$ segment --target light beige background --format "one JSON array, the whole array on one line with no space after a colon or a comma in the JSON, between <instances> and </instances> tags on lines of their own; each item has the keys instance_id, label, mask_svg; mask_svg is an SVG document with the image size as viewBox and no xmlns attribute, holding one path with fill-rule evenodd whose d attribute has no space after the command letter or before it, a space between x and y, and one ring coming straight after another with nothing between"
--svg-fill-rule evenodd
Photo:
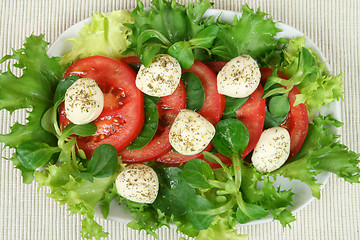
<instances>
[{"instance_id":1,"label":"light beige background","mask_svg":"<svg viewBox=\"0 0 360 240\"><path fill-rule=\"evenodd\" d=\"M302 31L320 47L337 75L342 69L344 76L345 100L342 104L342 115L345 125L342 129L342 136L341 141L356 152L360 152L359 140L360 128L360 88L359 84L360 70L360 5L358 0L251 0L247 1L225 0L215 2L218 9L240 11L242 4L247 2L250 7L255 8L259 7L263 11L271 14L274 18L282 21ZM23 185L19 171L14 170L11 162L0 160L1 169L0 182L1 189L0 202L0 239L9 240L67 240L80 239L80 217L76 215L70 217L65 206L60 206L52 200L44 196L46 190L42 190L37 194L37 184ZM240 228L239 232L249 234L249 239L284 239L319 240L360 239L360 184L352 185L332 175L322 194L321 199L313 201L310 205L296 214L297 221L290 228L283 229L278 222ZM0 55L10 54L11 48L16 49L20 48L25 38L32 33L37 34L44 33L47 41L52 42L66 29L75 23L92 15L94 11L106 12L117 9L129 9L135 7L135 0L128 1L114 0L91 0L87 1L63 0L0 0ZM110 234L109 239L129 240L142 239L154 239L142 233L138 233L119 223L100 219L98 220ZM0 112L0 131L7 132L9 125L16 119L24 120L23 113L16 114L11 117L6 113ZM162 229L158 231L160 240L178 239L180 235L174 230ZM1 153L3 157L9 156L10 152L6 150ZM2 64L1 71L5 71L6 65ZM145 5L149 6L149 1L145 1Z\"/></svg>"}]
</instances>

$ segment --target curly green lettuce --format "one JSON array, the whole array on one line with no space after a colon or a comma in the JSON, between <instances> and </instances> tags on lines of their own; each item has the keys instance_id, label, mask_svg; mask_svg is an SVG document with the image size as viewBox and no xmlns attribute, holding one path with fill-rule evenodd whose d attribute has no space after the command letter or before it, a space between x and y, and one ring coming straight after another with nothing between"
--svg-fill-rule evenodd
<instances>
[{"instance_id":1,"label":"curly green lettuce","mask_svg":"<svg viewBox=\"0 0 360 240\"><path fill-rule=\"evenodd\" d=\"M313 57L314 58L313 65L317 67L317 71L315 81L310 75L305 77L297 86L302 94L297 95L296 98L295 105L302 103L305 103L308 111L312 113L317 110L322 106L327 105L331 102L342 99L344 94L342 86L343 82L342 73L336 76L331 76L328 72L326 68L325 62L321 62L320 58L315 53L312 49L308 49ZM284 59L279 67L279 71L289 77L293 76L297 72L299 57L303 47L305 47L306 37L299 37L291 40L286 50L283 51L284 55Z\"/></svg>"},{"instance_id":2,"label":"curly green lettuce","mask_svg":"<svg viewBox=\"0 0 360 240\"><path fill-rule=\"evenodd\" d=\"M117 176L118 172L114 173L112 176L104 178L94 178L94 182L91 182L81 178L76 178L69 172L69 168L66 163L65 163L60 166L52 165L48 166L44 171L39 171L35 172L36 182L39 182L39 188L46 186L46 187L50 187L51 191L47 196L59 202L61 205L66 204L70 212L74 214L79 214L83 215L81 234L83 238L91 239L92 238L99 239L108 235L108 233L104 232L102 227L94 220L95 212L95 207L99 201L103 198L108 189L114 182Z\"/></svg>"},{"instance_id":3,"label":"curly green lettuce","mask_svg":"<svg viewBox=\"0 0 360 240\"><path fill-rule=\"evenodd\" d=\"M342 123L334 119L329 115L325 117L320 115L314 118L312 123L309 126L308 134L302 147L296 156L290 162L270 174L274 176L278 174L290 179L297 179L309 185L312 191L313 196L319 199L320 197L320 184L317 183L316 175L324 171L327 171L333 173L351 183L359 183L360 181L359 154L352 151L338 141L334 141L338 136L331 133L329 126L341 127Z\"/></svg>"},{"instance_id":4,"label":"curly green lettuce","mask_svg":"<svg viewBox=\"0 0 360 240\"><path fill-rule=\"evenodd\" d=\"M260 62L264 58L266 58L268 62L275 58L280 58L280 52L286 40L284 39L275 39L276 34L281 31L280 29L275 26L275 22L270 18L266 19L267 14L263 12L259 9L255 12L246 5L242 5L242 14L240 18L235 16L232 24L220 24L219 22L220 30L218 36L214 41L214 45L211 50L212 54L217 56L220 61L228 61L238 56L245 54L249 55Z\"/></svg>"},{"instance_id":5,"label":"curly green lettuce","mask_svg":"<svg viewBox=\"0 0 360 240\"><path fill-rule=\"evenodd\" d=\"M63 56L62 57L61 64L66 64L85 57L94 56L105 56L117 59L126 56L124 53L130 43L127 38L131 33L130 29L123 24L134 22L128 11L117 10L110 13L101 13L97 12L81 30L78 37L69 39L73 44L71 51Z\"/></svg>"},{"instance_id":6,"label":"curly green lettuce","mask_svg":"<svg viewBox=\"0 0 360 240\"><path fill-rule=\"evenodd\" d=\"M27 118L27 123L23 125L17 122L12 126L10 134L0 135L0 141L12 148L16 148L24 142L31 141L40 141L48 144L52 146L56 146L56 137L41 127L41 119L46 110L53 105L53 95L57 85L64 73L65 67L59 64L59 58L49 58L46 51L46 46L49 44L43 40L44 35L37 36L33 35L27 38L23 48L16 50L10 55L4 56L0 61L1 64L8 60L14 60L17 62L12 66L22 70L22 75L19 77L12 73L9 64L8 71L0 73L0 108L12 112L18 109L22 109L26 108L29 114ZM15 167L21 170L24 183L29 183L33 181L33 171L25 169L17 157L14 153L11 159Z\"/></svg>"}]
</instances>

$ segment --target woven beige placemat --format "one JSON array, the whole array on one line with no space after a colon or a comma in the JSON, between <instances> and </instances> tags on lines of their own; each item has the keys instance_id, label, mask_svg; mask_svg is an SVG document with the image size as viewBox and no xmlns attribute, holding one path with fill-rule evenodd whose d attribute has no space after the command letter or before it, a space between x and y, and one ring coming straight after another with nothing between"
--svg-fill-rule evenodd
<instances>
[{"instance_id":1,"label":"woven beige placemat","mask_svg":"<svg viewBox=\"0 0 360 240\"><path fill-rule=\"evenodd\" d=\"M342 104L342 116L344 124L341 141L351 149L360 153L359 139L360 127L360 113L359 109L360 101L360 40L360 5L358 0L252 0L247 1L225 0L216 2L216 8L229 10L240 11L242 4L246 3L253 8L259 7L263 11L271 14L274 18L282 21L298 29L315 42L326 56L335 74L342 70L344 75L345 100ZM80 239L80 217L76 215L70 217L65 206L60 206L51 199L45 197L45 190L41 190L37 195L37 184L24 185L18 170L13 169L12 163L1 159L0 164L1 169L0 180L1 191L0 200L0 239L9 240L65 240ZM239 228L239 232L249 234L249 239L284 239L319 240L360 239L360 184L352 185L332 175L322 194L321 199L313 201L310 205L296 214L297 221L291 224L291 228L284 229L276 222ZM10 53L11 48L17 49L21 47L25 37L33 33L37 34L44 33L47 41L52 42L66 29L75 23L92 15L94 11L107 12L117 9L130 9L136 6L135 1L108 0L104 1L94 0L83 1L69 0L1 0L0 17L0 56ZM109 239L133 240L138 239L154 239L146 234L137 232L120 223L98 219L100 224L110 233ZM23 111L17 112L11 116L2 110L0 116L0 130L4 133L9 131L9 127L16 120L24 121L25 115ZM170 230L163 228L158 231L159 239L178 239L181 235L176 233L175 229ZM7 149L2 152L2 157L9 157L10 151ZM6 70L6 65L1 65L1 71ZM150 1L144 1L148 7Z\"/></svg>"}]
</instances>

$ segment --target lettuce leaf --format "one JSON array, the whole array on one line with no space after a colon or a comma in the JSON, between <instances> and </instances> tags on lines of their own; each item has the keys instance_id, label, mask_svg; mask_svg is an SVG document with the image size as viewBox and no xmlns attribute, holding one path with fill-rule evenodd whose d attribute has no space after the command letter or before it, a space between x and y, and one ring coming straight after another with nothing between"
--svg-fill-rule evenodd
<instances>
[{"instance_id":1,"label":"lettuce leaf","mask_svg":"<svg viewBox=\"0 0 360 240\"><path fill-rule=\"evenodd\" d=\"M128 11L117 10L110 13L111 14L97 12L81 30L78 37L69 39L73 44L72 50L62 57L61 64L66 64L88 56L105 56L117 59L126 56L123 52L127 49L129 42L127 38L131 33L129 28L124 25L126 23L133 23L133 20Z\"/></svg>"},{"instance_id":2,"label":"lettuce leaf","mask_svg":"<svg viewBox=\"0 0 360 240\"><path fill-rule=\"evenodd\" d=\"M287 207L292 206L292 201L294 194L291 190L281 190L273 186L273 181L270 181L269 176L258 172L254 167L243 166L242 169L243 178L242 182L241 191L243 192L244 200L250 203L256 204L271 212L274 218L280 221L280 222L284 227L295 220L295 218L287 208ZM257 186L262 182L262 187Z\"/></svg>"},{"instance_id":3,"label":"lettuce leaf","mask_svg":"<svg viewBox=\"0 0 360 240\"><path fill-rule=\"evenodd\" d=\"M88 181L80 178L74 178L70 173L67 163L65 163L60 166L52 165L48 166L44 171L39 171L35 172L36 182L39 182L39 188L46 186L51 188L51 192L47 196L57 201L62 205L67 203L68 210L74 214L79 214L83 215L81 234L83 238L92 238L99 239L102 237L106 237L108 234L104 232L102 228L94 219L95 211L95 207L100 200L101 200L108 189L114 182L117 176L118 172L109 177L103 178L94 178L93 182Z\"/></svg>"},{"instance_id":4,"label":"lettuce leaf","mask_svg":"<svg viewBox=\"0 0 360 240\"><path fill-rule=\"evenodd\" d=\"M212 223L209 228L205 230L201 230L199 234L196 238L198 240L215 240L219 239L224 240L245 240L247 239L247 235L242 235L237 233L236 229L229 227L227 223L226 219L219 216L215 217Z\"/></svg>"},{"instance_id":5,"label":"lettuce leaf","mask_svg":"<svg viewBox=\"0 0 360 240\"><path fill-rule=\"evenodd\" d=\"M360 183L360 170L359 166L360 160L360 155L350 150L338 141L334 141L338 136L331 133L329 127L329 126L340 127L342 123L334 119L329 115L324 117L320 115L313 118L313 122L309 126L308 134L302 147L296 156L287 164L272 173L275 176L279 174L290 179L297 179L309 185L312 191L313 196L320 199L320 184L316 183L317 180L315 176L323 171L327 171L333 173L351 183Z\"/></svg>"},{"instance_id":6,"label":"lettuce leaf","mask_svg":"<svg viewBox=\"0 0 360 240\"><path fill-rule=\"evenodd\" d=\"M41 127L41 119L43 115L53 104L53 95L57 85L65 70L65 67L59 64L59 58L49 58L46 51L46 46L49 44L43 40L43 35L38 36L32 35L27 38L23 48L13 51L12 55L4 56L0 61L2 63L8 60L16 60L13 66L19 69L23 72L19 77L12 73L9 66L7 71L0 74L0 108L12 112L18 109L22 109L26 108L29 115L27 118L27 123L23 125L17 122L12 126L10 134L0 135L0 141L12 148L16 148L25 141L39 141L44 142L52 146L56 146L56 137ZM11 159L16 167L22 171L23 179L24 183L30 183L33 179L33 171L25 170L15 153Z\"/></svg>"},{"instance_id":7,"label":"lettuce leaf","mask_svg":"<svg viewBox=\"0 0 360 240\"><path fill-rule=\"evenodd\" d=\"M321 107L321 106L326 105L333 101L342 99L344 94L342 86L343 82L342 77L342 73L336 76L332 76L327 72L325 64L320 59L312 49L308 49L311 53L315 60L314 63L318 69L315 82L310 75L305 77L297 86L302 94L297 95L296 98L295 105L302 103L305 103L309 112L313 113ZM279 71L289 77L293 76L296 73L297 69L300 52L305 45L306 37L299 37L291 40L286 50L283 51L284 55L284 59L279 67Z\"/></svg>"},{"instance_id":8,"label":"lettuce leaf","mask_svg":"<svg viewBox=\"0 0 360 240\"><path fill-rule=\"evenodd\" d=\"M156 54L166 53L176 58L184 69L189 68L194 63L195 55L199 56L196 50L202 50L203 55L208 53L208 48L212 46L213 42L217 35L219 30L218 26L209 26L211 22L203 19L204 12L213 5L209 0L202 0L191 3L186 7L173 1L161 0L152 0L153 7L148 11L140 0L137 0L137 7L132 11L131 15L135 20L133 24L127 24L131 29L133 35L129 35L131 44L127 51L135 51L137 55L145 66L149 65Z\"/></svg>"},{"instance_id":9,"label":"lettuce leaf","mask_svg":"<svg viewBox=\"0 0 360 240\"><path fill-rule=\"evenodd\" d=\"M280 58L280 51L285 40L283 39L276 39L274 38L277 33L282 31L275 26L275 22L271 18L265 19L267 14L263 12L259 9L255 12L246 5L242 5L242 15L239 19L236 15L231 25L225 24L219 24L220 30L217 38L215 39L213 48L211 50L212 54L216 55L222 61L228 61L231 59L240 55L247 54L259 61L265 58L269 62L275 58Z\"/></svg>"}]
</instances>

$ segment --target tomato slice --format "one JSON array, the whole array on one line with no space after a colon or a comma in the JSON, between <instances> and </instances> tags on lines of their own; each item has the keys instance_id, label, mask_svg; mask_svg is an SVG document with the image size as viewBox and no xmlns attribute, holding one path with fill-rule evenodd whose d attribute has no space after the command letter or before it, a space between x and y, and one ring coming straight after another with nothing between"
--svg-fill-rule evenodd
<instances>
[{"instance_id":1,"label":"tomato slice","mask_svg":"<svg viewBox=\"0 0 360 240\"><path fill-rule=\"evenodd\" d=\"M197 112L201 115L214 125L219 122L222 116L225 106L225 96L218 93L217 88L217 78L215 73L208 67L204 64L196 60L193 65L188 69L183 72L191 72L198 76L203 86L205 93L205 99L203 107ZM193 155L184 155L173 151L169 151L169 152L160 157L155 160L165 164L179 164L184 163L193 158L198 158L202 156L202 153L197 154ZM209 151L213 148L211 142L205 149L204 151Z\"/></svg>"},{"instance_id":2,"label":"tomato slice","mask_svg":"<svg viewBox=\"0 0 360 240\"><path fill-rule=\"evenodd\" d=\"M159 123L157 131L155 135L151 141L146 145L142 148L137 150L124 150L119 153L121 157L122 161L130 163L131 162L144 162L156 159L161 156L170 151L172 147L169 141L169 134L170 128L177 115L180 110L185 108L186 102L186 92L184 84L181 81L174 93L166 97L162 97L158 103L156 104L158 109L159 115Z\"/></svg>"},{"instance_id":3,"label":"tomato slice","mask_svg":"<svg viewBox=\"0 0 360 240\"><path fill-rule=\"evenodd\" d=\"M196 75L200 80L203 86L205 93L205 101L203 107L197 112L201 115L214 125L219 122L223 114L225 107L225 96L218 93L217 86L217 77L215 73L208 67L205 64L195 60L194 64L188 69L183 72L190 72Z\"/></svg>"},{"instance_id":4,"label":"tomato slice","mask_svg":"<svg viewBox=\"0 0 360 240\"><path fill-rule=\"evenodd\" d=\"M250 95L248 100L246 101L244 105L239 108L236 112L237 118L244 123L247 128L249 132L249 142L247 147L242 154L242 158L248 155L255 147L260 137L263 130L265 118L265 99L262 99L261 97L264 91L260 84L259 87ZM210 67L213 71L217 72L221 70L226 64L226 62L222 62L209 62L205 64Z\"/></svg>"},{"instance_id":5,"label":"tomato slice","mask_svg":"<svg viewBox=\"0 0 360 240\"><path fill-rule=\"evenodd\" d=\"M308 131L309 121L307 109L305 104L299 104L294 107L294 103L296 99L296 95L301 93L299 90L295 85L289 93L290 111L286 120L280 125L285 128L289 131L290 137L290 155L288 161L295 156L300 149L306 137ZM261 74L261 81L266 83L267 78L271 75L274 70L269 68L260 68ZM286 76L279 72L276 74L281 78L288 79Z\"/></svg>"},{"instance_id":6,"label":"tomato slice","mask_svg":"<svg viewBox=\"0 0 360 240\"><path fill-rule=\"evenodd\" d=\"M266 105L265 99L260 98L264 92L264 90L260 84L257 89L251 94L246 102L236 112L237 118L244 123L248 130L249 134L249 142L241 157L243 158L249 154L255 147L260 137L264 127L265 115L265 103Z\"/></svg>"},{"instance_id":7,"label":"tomato slice","mask_svg":"<svg viewBox=\"0 0 360 240\"><path fill-rule=\"evenodd\" d=\"M95 134L89 137L77 137L77 143L80 149L84 150L87 157L91 157L94 150L101 144L112 144L119 152L126 148L138 135L141 131L144 121L144 109L143 96L142 92L138 90L135 84L136 74L134 70L126 64L111 58L99 56L94 56L81 59L72 64L65 73L64 77L75 76L91 78L95 80L104 94L104 108L101 114L94 122L97 126L98 130ZM70 123L66 116L63 103L59 108L59 123L64 127Z\"/></svg>"}]
</instances>

